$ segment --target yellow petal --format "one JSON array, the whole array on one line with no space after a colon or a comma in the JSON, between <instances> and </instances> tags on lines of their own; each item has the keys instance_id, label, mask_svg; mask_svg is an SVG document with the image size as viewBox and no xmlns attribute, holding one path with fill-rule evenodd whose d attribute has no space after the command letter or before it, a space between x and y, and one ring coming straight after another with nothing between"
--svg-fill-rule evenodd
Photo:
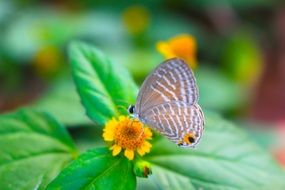
<instances>
[{"instance_id":1,"label":"yellow petal","mask_svg":"<svg viewBox=\"0 0 285 190\"><path fill-rule=\"evenodd\" d=\"M115 134L116 130L116 127L118 123L113 117L113 119L107 122L104 129L103 130L103 137L105 141L113 141L114 139Z\"/></svg>"},{"instance_id":2,"label":"yellow petal","mask_svg":"<svg viewBox=\"0 0 285 190\"><path fill-rule=\"evenodd\" d=\"M152 146L149 142L145 141L141 148L143 151L148 153L149 151L150 153L150 149Z\"/></svg>"},{"instance_id":3,"label":"yellow petal","mask_svg":"<svg viewBox=\"0 0 285 190\"><path fill-rule=\"evenodd\" d=\"M127 119L129 119L127 117L122 115L123 116L119 116L119 122L123 122Z\"/></svg>"},{"instance_id":4,"label":"yellow petal","mask_svg":"<svg viewBox=\"0 0 285 190\"><path fill-rule=\"evenodd\" d=\"M152 134L151 130L147 127L145 128L144 129L145 138L147 139L151 139L152 135Z\"/></svg>"},{"instance_id":5,"label":"yellow petal","mask_svg":"<svg viewBox=\"0 0 285 190\"><path fill-rule=\"evenodd\" d=\"M104 140L107 141L113 141L114 139L114 135L115 137L114 132L115 131L107 131L109 132L104 132L103 135Z\"/></svg>"},{"instance_id":6,"label":"yellow petal","mask_svg":"<svg viewBox=\"0 0 285 190\"><path fill-rule=\"evenodd\" d=\"M162 42L158 42L156 46L156 48L162 55L168 59L171 58L175 57L175 55L172 50L168 43Z\"/></svg>"},{"instance_id":7,"label":"yellow petal","mask_svg":"<svg viewBox=\"0 0 285 190\"><path fill-rule=\"evenodd\" d=\"M113 157L114 156L118 155L121 151L122 150L121 146L120 146L116 144L114 145L109 149L113 150L112 153Z\"/></svg>"},{"instance_id":8,"label":"yellow petal","mask_svg":"<svg viewBox=\"0 0 285 190\"><path fill-rule=\"evenodd\" d=\"M134 151L129 149L126 149L124 153L124 154L129 160L133 160L134 156Z\"/></svg>"},{"instance_id":9,"label":"yellow petal","mask_svg":"<svg viewBox=\"0 0 285 190\"><path fill-rule=\"evenodd\" d=\"M105 126L107 127L105 128L112 128L116 126L118 122L117 122L115 118L113 118L107 122Z\"/></svg>"},{"instance_id":10,"label":"yellow petal","mask_svg":"<svg viewBox=\"0 0 285 190\"><path fill-rule=\"evenodd\" d=\"M137 149L138 154L141 156L142 156L146 153L145 152L142 147L141 147Z\"/></svg>"}]
</instances>

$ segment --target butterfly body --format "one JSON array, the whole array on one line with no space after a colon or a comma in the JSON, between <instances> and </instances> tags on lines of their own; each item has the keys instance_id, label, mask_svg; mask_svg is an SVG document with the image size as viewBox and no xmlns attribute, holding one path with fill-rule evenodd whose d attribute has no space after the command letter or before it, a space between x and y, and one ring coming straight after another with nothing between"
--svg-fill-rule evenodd
<instances>
[{"instance_id":1,"label":"butterfly body","mask_svg":"<svg viewBox=\"0 0 285 190\"><path fill-rule=\"evenodd\" d=\"M161 134L165 136L170 140L182 147L193 147L199 142L203 132L204 126L204 116L202 110L198 104L198 90L193 73L186 63L182 59L174 58L166 61L158 66L147 78L144 82L138 95L136 105L131 105L128 110L134 117L156 130Z\"/></svg>"}]
</instances>

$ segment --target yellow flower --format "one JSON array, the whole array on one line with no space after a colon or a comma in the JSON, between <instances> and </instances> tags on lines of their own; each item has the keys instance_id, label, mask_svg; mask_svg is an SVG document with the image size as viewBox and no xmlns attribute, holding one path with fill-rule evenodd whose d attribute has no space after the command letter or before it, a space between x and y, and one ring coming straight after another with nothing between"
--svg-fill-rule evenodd
<instances>
[{"instance_id":1,"label":"yellow flower","mask_svg":"<svg viewBox=\"0 0 285 190\"><path fill-rule=\"evenodd\" d=\"M196 58L196 51L197 47L195 38L193 36L185 34L175 36L167 41L161 41L156 44L156 47L159 52L167 59L173 58L174 57L178 57L183 59L189 64L191 68L195 69L197 65Z\"/></svg>"},{"instance_id":2,"label":"yellow flower","mask_svg":"<svg viewBox=\"0 0 285 190\"><path fill-rule=\"evenodd\" d=\"M60 69L62 65L63 59L61 53L56 47L52 46L46 46L44 47L38 51L33 60L33 65L37 73L42 76L49 76L54 74L58 72Z\"/></svg>"},{"instance_id":3,"label":"yellow flower","mask_svg":"<svg viewBox=\"0 0 285 190\"><path fill-rule=\"evenodd\" d=\"M129 160L133 160L136 151L141 157L146 153L150 152L151 144L147 140L151 139L152 135L151 130L147 127L143 127L143 124L136 119L132 119L125 116L120 116L118 120L114 118L107 122L103 131L103 136L104 140L112 142L112 146L110 148L112 151L112 155L114 156L118 155L124 148L124 154Z\"/></svg>"},{"instance_id":4,"label":"yellow flower","mask_svg":"<svg viewBox=\"0 0 285 190\"><path fill-rule=\"evenodd\" d=\"M141 6L131 6L126 9L123 14L123 21L124 25L129 33L132 34L139 34L145 31L147 28L149 24L149 13L147 9Z\"/></svg>"}]
</instances>

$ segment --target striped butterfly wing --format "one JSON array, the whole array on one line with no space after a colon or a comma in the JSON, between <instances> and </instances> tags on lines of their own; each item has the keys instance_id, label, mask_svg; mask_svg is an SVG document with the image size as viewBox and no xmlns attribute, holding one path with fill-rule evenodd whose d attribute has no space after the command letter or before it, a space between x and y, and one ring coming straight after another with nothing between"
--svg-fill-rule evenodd
<instances>
[{"instance_id":1,"label":"striped butterfly wing","mask_svg":"<svg viewBox=\"0 0 285 190\"><path fill-rule=\"evenodd\" d=\"M164 102L179 101L192 105L196 103L198 99L198 91L193 73L187 64L181 59L177 58L173 58L166 61L158 66L147 78L144 82L141 88L137 99L136 108L138 114L143 113L155 105L163 104Z\"/></svg>"},{"instance_id":2,"label":"striped butterfly wing","mask_svg":"<svg viewBox=\"0 0 285 190\"><path fill-rule=\"evenodd\" d=\"M199 142L203 132L204 128L204 116L202 110L198 104L191 105L181 102L171 102L167 103L155 106L150 109L142 116L142 120L151 127L155 129L160 133L175 143L183 147L194 147ZM189 136L193 139L188 140Z\"/></svg>"}]
</instances>

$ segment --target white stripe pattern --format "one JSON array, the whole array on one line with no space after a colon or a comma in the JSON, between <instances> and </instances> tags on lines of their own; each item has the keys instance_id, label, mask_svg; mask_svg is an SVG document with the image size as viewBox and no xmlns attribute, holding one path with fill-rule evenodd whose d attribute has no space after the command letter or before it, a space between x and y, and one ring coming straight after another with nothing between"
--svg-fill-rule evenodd
<instances>
[{"instance_id":1,"label":"white stripe pattern","mask_svg":"<svg viewBox=\"0 0 285 190\"><path fill-rule=\"evenodd\" d=\"M139 119L155 129L175 143L181 143L186 135L193 134L195 138L194 142L190 144L186 144L185 146L195 146L201 138L204 127L204 118L202 110L197 103L198 99L198 91L195 78L192 71L184 61L177 58L173 58L158 66L147 78L144 82L139 93L135 107L136 113Z\"/></svg>"}]
</instances>

